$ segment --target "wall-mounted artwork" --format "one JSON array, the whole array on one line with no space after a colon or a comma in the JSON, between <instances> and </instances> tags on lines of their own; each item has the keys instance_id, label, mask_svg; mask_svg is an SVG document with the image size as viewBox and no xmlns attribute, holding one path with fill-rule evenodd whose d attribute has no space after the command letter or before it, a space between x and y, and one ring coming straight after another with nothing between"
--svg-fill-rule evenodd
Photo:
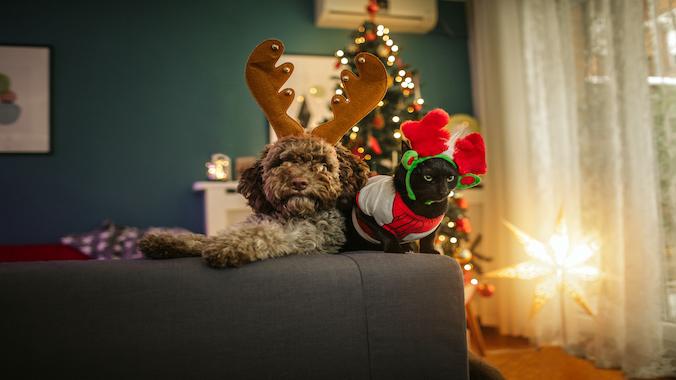
<instances>
[{"instance_id":1,"label":"wall-mounted artwork","mask_svg":"<svg viewBox=\"0 0 676 380\"><path fill-rule=\"evenodd\" d=\"M331 56L287 55L282 55L277 63L291 62L294 66L293 74L281 88L294 88L296 98L289 108L287 113L300 122L303 127L310 130L325 121L334 118L330 106L331 97L334 96L340 70L335 67L336 61L335 57ZM277 140L274 132L270 127L269 132L270 143Z\"/></svg>"},{"instance_id":2,"label":"wall-mounted artwork","mask_svg":"<svg viewBox=\"0 0 676 380\"><path fill-rule=\"evenodd\" d=\"M0 45L0 153L50 153L50 51L48 47L21 46L10 46Z\"/></svg>"}]
</instances>

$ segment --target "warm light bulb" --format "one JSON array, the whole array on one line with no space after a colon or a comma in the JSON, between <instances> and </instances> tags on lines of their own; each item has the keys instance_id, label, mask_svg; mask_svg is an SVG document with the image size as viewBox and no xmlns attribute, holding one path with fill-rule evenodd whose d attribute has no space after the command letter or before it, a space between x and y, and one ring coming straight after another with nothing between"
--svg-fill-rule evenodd
<instances>
[{"instance_id":1,"label":"warm light bulb","mask_svg":"<svg viewBox=\"0 0 676 380\"><path fill-rule=\"evenodd\" d=\"M365 151L363 147L360 147L357 149L358 153L364 153L364 151Z\"/></svg>"},{"instance_id":2,"label":"warm light bulb","mask_svg":"<svg viewBox=\"0 0 676 380\"><path fill-rule=\"evenodd\" d=\"M396 116L396 115L392 117L392 121L396 123L400 121L400 120L399 116Z\"/></svg>"},{"instance_id":3,"label":"warm light bulb","mask_svg":"<svg viewBox=\"0 0 676 380\"><path fill-rule=\"evenodd\" d=\"M421 105L424 104L424 100L423 98L419 98L417 101L417 103Z\"/></svg>"},{"instance_id":4,"label":"warm light bulb","mask_svg":"<svg viewBox=\"0 0 676 380\"><path fill-rule=\"evenodd\" d=\"M378 31L382 31L384 29L384 25L378 25L377 28Z\"/></svg>"},{"instance_id":5,"label":"warm light bulb","mask_svg":"<svg viewBox=\"0 0 676 380\"><path fill-rule=\"evenodd\" d=\"M353 126L352 129L353 132L357 132L359 131L359 127L357 126Z\"/></svg>"},{"instance_id":6,"label":"warm light bulb","mask_svg":"<svg viewBox=\"0 0 676 380\"><path fill-rule=\"evenodd\" d=\"M357 138L357 134L356 132L352 132L350 135L350 139L353 140L355 140Z\"/></svg>"},{"instance_id":7,"label":"warm light bulb","mask_svg":"<svg viewBox=\"0 0 676 380\"><path fill-rule=\"evenodd\" d=\"M398 75L402 77L405 76L406 72L405 70L399 70Z\"/></svg>"},{"instance_id":8,"label":"warm light bulb","mask_svg":"<svg viewBox=\"0 0 676 380\"><path fill-rule=\"evenodd\" d=\"M450 242L454 244L457 243L458 239L455 237L451 237L450 240Z\"/></svg>"},{"instance_id":9,"label":"warm light bulb","mask_svg":"<svg viewBox=\"0 0 676 380\"><path fill-rule=\"evenodd\" d=\"M385 41L387 41L391 38L387 35L385 35L381 38Z\"/></svg>"},{"instance_id":10,"label":"warm light bulb","mask_svg":"<svg viewBox=\"0 0 676 380\"><path fill-rule=\"evenodd\" d=\"M468 271L472 269L472 265L468 263L469 264L465 264L463 267L464 269Z\"/></svg>"},{"instance_id":11,"label":"warm light bulb","mask_svg":"<svg viewBox=\"0 0 676 380\"><path fill-rule=\"evenodd\" d=\"M478 281L476 278L474 278L470 280L470 283L473 285L478 285L479 282Z\"/></svg>"},{"instance_id":12,"label":"warm light bulb","mask_svg":"<svg viewBox=\"0 0 676 380\"><path fill-rule=\"evenodd\" d=\"M337 95L342 95L343 93L342 89L336 89L335 92Z\"/></svg>"},{"instance_id":13,"label":"warm light bulb","mask_svg":"<svg viewBox=\"0 0 676 380\"><path fill-rule=\"evenodd\" d=\"M405 80L405 82L411 82L412 80L412 78L410 77L406 77Z\"/></svg>"},{"instance_id":14,"label":"warm light bulb","mask_svg":"<svg viewBox=\"0 0 676 380\"><path fill-rule=\"evenodd\" d=\"M394 132L393 136L396 140L397 139L401 138L401 133L399 132Z\"/></svg>"},{"instance_id":15,"label":"warm light bulb","mask_svg":"<svg viewBox=\"0 0 676 380\"><path fill-rule=\"evenodd\" d=\"M443 242L444 241L446 240L446 236L444 235L439 235L438 238L438 240Z\"/></svg>"},{"instance_id":16,"label":"warm light bulb","mask_svg":"<svg viewBox=\"0 0 676 380\"><path fill-rule=\"evenodd\" d=\"M447 225L449 228L453 228L455 225L455 223L451 221L450 222L449 221Z\"/></svg>"},{"instance_id":17,"label":"warm light bulb","mask_svg":"<svg viewBox=\"0 0 676 380\"><path fill-rule=\"evenodd\" d=\"M337 50L335 54L336 54L337 57L343 57L344 53L342 50Z\"/></svg>"},{"instance_id":18,"label":"warm light bulb","mask_svg":"<svg viewBox=\"0 0 676 380\"><path fill-rule=\"evenodd\" d=\"M380 30L376 32L377 36L383 36L383 32Z\"/></svg>"},{"instance_id":19,"label":"warm light bulb","mask_svg":"<svg viewBox=\"0 0 676 380\"><path fill-rule=\"evenodd\" d=\"M391 49L393 52L397 52L399 49L398 45L393 45L391 48Z\"/></svg>"},{"instance_id":20,"label":"warm light bulb","mask_svg":"<svg viewBox=\"0 0 676 380\"><path fill-rule=\"evenodd\" d=\"M386 42L387 47L388 46L392 46L394 43L392 39L388 39Z\"/></svg>"},{"instance_id":21,"label":"warm light bulb","mask_svg":"<svg viewBox=\"0 0 676 380\"><path fill-rule=\"evenodd\" d=\"M348 59L344 57L343 58L342 57L340 61L341 63L342 64L346 64L348 63Z\"/></svg>"},{"instance_id":22,"label":"warm light bulb","mask_svg":"<svg viewBox=\"0 0 676 380\"><path fill-rule=\"evenodd\" d=\"M381 101L379 101L378 106L381 107L385 104L384 103L381 99Z\"/></svg>"},{"instance_id":23,"label":"warm light bulb","mask_svg":"<svg viewBox=\"0 0 676 380\"><path fill-rule=\"evenodd\" d=\"M396 76L398 77L395 77L395 81L398 82L400 82L404 79L400 76Z\"/></svg>"},{"instance_id":24,"label":"warm light bulb","mask_svg":"<svg viewBox=\"0 0 676 380\"><path fill-rule=\"evenodd\" d=\"M384 28L383 31L385 34L389 34L390 31L389 28Z\"/></svg>"},{"instance_id":25,"label":"warm light bulb","mask_svg":"<svg viewBox=\"0 0 676 380\"><path fill-rule=\"evenodd\" d=\"M371 160L372 156L370 154L366 154L364 157L365 160Z\"/></svg>"},{"instance_id":26,"label":"warm light bulb","mask_svg":"<svg viewBox=\"0 0 676 380\"><path fill-rule=\"evenodd\" d=\"M395 57L391 55L390 55L387 60L391 63L395 61Z\"/></svg>"}]
</instances>

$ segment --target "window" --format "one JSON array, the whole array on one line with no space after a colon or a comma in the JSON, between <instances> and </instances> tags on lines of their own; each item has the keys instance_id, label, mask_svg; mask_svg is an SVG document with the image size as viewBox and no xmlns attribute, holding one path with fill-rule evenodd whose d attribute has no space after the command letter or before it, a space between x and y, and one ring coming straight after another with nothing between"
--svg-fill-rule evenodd
<instances>
[{"instance_id":1,"label":"window","mask_svg":"<svg viewBox=\"0 0 676 380\"><path fill-rule=\"evenodd\" d=\"M663 230L665 262L665 287L667 300L666 319L671 322L676 322L676 131L676 0L644 0L644 35L649 63L649 74L655 142L657 148L661 215Z\"/></svg>"}]
</instances>

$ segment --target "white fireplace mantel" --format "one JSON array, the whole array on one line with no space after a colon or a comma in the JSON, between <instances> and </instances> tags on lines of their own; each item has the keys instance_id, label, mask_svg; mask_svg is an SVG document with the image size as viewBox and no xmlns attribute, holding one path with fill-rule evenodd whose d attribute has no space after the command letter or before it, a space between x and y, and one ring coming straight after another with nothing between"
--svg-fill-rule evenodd
<instances>
[{"instance_id":1,"label":"white fireplace mantel","mask_svg":"<svg viewBox=\"0 0 676 380\"><path fill-rule=\"evenodd\" d=\"M243 220L253 212L247 204L243 196L236 192L238 181L221 182L217 181L200 181L193 184L193 190L197 192L204 192L204 203L205 233L211 236L215 235L227 227Z\"/></svg>"}]
</instances>

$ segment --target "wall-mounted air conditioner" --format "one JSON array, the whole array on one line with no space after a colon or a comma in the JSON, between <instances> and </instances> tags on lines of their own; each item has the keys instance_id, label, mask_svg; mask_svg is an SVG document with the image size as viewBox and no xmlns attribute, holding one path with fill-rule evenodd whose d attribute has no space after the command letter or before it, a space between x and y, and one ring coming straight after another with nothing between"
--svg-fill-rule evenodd
<instances>
[{"instance_id":1,"label":"wall-mounted air conditioner","mask_svg":"<svg viewBox=\"0 0 676 380\"><path fill-rule=\"evenodd\" d=\"M386 7L382 7L376 16L376 22L384 25L394 32L419 33L427 33L436 26L438 14L437 0L388 0ZM315 0L315 23L318 27L333 28L355 29L365 20L369 17L366 9L367 1L363 0Z\"/></svg>"}]
</instances>

